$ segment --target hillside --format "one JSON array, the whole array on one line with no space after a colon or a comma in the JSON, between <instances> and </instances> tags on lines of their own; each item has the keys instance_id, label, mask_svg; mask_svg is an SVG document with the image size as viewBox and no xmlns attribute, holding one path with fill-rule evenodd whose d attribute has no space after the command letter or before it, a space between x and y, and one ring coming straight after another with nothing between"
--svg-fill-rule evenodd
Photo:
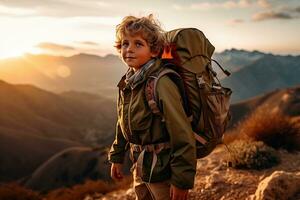
<instances>
[{"instance_id":1,"label":"hillside","mask_svg":"<svg viewBox=\"0 0 300 200\"><path fill-rule=\"evenodd\" d=\"M4 182L18 179L22 177L30 175L36 168L54 154L64 149L71 147L79 146L83 146L83 144L63 139L53 139L31 135L26 134L21 131L11 130L13 129L0 128L0 178L1 176L0 182Z\"/></svg>"},{"instance_id":2,"label":"hillside","mask_svg":"<svg viewBox=\"0 0 300 200\"><path fill-rule=\"evenodd\" d=\"M115 114L115 103L109 99L97 95L80 92L66 92L61 94L57 94L43 90L31 85L20 84L16 85L1 81L0 84L0 151L0 159L1 163L0 170L0 181L14 180L28 175L51 156L66 148L78 146L84 146L97 147L106 146L112 142L114 132Z\"/></svg>"},{"instance_id":3,"label":"hillside","mask_svg":"<svg viewBox=\"0 0 300 200\"><path fill-rule=\"evenodd\" d=\"M108 114L115 110L115 103L112 101L101 96L87 93L70 92L59 94L46 91L31 85L13 85L2 81L0 84L0 96L1 94L0 105L1 112L0 119L0 127L20 131L29 135L34 135L48 138L63 139L67 139L87 144L91 144L98 141L93 141L87 136L94 134L105 137L112 134L114 127L113 122L117 116ZM103 142L103 138L97 138L102 142Z\"/></svg>"},{"instance_id":4,"label":"hillside","mask_svg":"<svg viewBox=\"0 0 300 200\"><path fill-rule=\"evenodd\" d=\"M101 149L97 148L93 149L86 147L75 147L71 148L67 148L51 157L36 169L29 177L22 180L22 185L35 190L40 191L46 191L57 188L64 187L69 187L76 184L83 183L87 179L98 180L96 179L105 180L109 180L110 171L107 159L107 153L105 149Z\"/></svg>"},{"instance_id":5,"label":"hillside","mask_svg":"<svg viewBox=\"0 0 300 200\"><path fill-rule=\"evenodd\" d=\"M295 86L295 87L284 89L278 89L263 95L257 96L247 100L231 105L230 109L232 114L232 120L231 124L236 125L240 121L248 116L251 112L260 107L269 107L270 113L271 114L278 111L288 116L295 117L300 116L300 86Z\"/></svg>"}]
</instances>

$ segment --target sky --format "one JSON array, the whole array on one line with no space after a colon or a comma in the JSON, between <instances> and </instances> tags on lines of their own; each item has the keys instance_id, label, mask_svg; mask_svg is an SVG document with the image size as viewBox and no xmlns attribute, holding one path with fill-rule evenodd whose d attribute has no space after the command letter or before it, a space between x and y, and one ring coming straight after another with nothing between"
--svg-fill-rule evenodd
<instances>
[{"instance_id":1,"label":"sky","mask_svg":"<svg viewBox=\"0 0 300 200\"><path fill-rule=\"evenodd\" d=\"M163 29L167 31L177 28L195 27L201 30L216 48L216 53L232 48L250 50L257 50L270 53L286 55L287 54L300 55L300 0L174 0L170 1L148 0L143 1L137 0L112 0L108 1L88 0L0 0L0 58L21 56L25 53L40 54L48 54L68 56L79 53L86 53L104 56L108 54L118 54L114 48L115 28L126 15L144 16L152 13L159 21Z\"/></svg>"}]
</instances>

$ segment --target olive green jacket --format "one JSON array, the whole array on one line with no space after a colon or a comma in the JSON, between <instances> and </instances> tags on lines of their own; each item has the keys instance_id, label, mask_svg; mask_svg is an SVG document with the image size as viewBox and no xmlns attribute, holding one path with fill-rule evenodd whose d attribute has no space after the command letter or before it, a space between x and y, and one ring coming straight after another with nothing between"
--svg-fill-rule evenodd
<instances>
[{"instance_id":1,"label":"olive green jacket","mask_svg":"<svg viewBox=\"0 0 300 200\"><path fill-rule=\"evenodd\" d=\"M152 175L151 182L157 182L170 179L171 183L181 189L189 189L193 187L196 168L196 146L192 128L181 103L181 97L177 87L168 76L164 76L157 82L157 93L163 115L165 119L165 123L161 123L161 117L153 114L147 103L145 93L145 87L148 76L157 71L161 66L161 60L157 59L154 64L144 75L143 80L132 90L124 81L125 75L118 84L119 90L119 95L117 108L118 112L118 119L116 127L116 135L108 156L109 161L113 163L121 163L123 162L128 142L142 145L160 143L169 141L171 148L162 150L157 156L158 158ZM152 159L152 152L146 152L144 158L142 180L149 182L149 177ZM135 162L139 153L135 152L133 157Z\"/></svg>"}]
</instances>

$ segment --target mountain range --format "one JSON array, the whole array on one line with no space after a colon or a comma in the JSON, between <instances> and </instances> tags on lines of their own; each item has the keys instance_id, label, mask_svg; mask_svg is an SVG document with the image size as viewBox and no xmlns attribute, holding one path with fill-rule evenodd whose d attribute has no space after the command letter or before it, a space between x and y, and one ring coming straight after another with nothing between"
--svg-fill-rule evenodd
<instances>
[{"instance_id":1,"label":"mountain range","mask_svg":"<svg viewBox=\"0 0 300 200\"><path fill-rule=\"evenodd\" d=\"M117 55L108 55L104 57L86 54L80 54L67 57L61 56L39 55L26 54L22 57L0 60L0 79L13 83L25 83L32 84L50 91L57 92L62 92L71 90L95 93L110 98L115 98L117 93L117 84L119 79L126 71L126 67ZM233 89L232 104L254 96L260 95L277 88L286 88L300 83L300 56L288 56L276 55L255 51L249 51L233 49L213 54L213 58L219 62L224 68L232 72L232 76L226 77L224 75L215 64L213 64L215 71L217 71L222 84Z\"/></svg>"},{"instance_id":2,"label":"mountain range","mask_svg":"<svg viewBox=\"0 0 300 200\"><path fill-rule=\"evenodd\" d=\"M125 66L117 56L113 55L108 55L104 57L86 54L80 54L68 57L61 56L41 55L35 55L27 54L21 57L5 59L6 60L0 60L0 79L4 80L11 83L32 84L44 89L58 93L68 91L70 90L88 92L102 95L115 98L117 81L126 70Z\"/></svg>"},{"instance_id":3,"label":"mountain range","mask_svg":"<svg viewBox=\"0 0 300 200\"><path fill-rule=\"evenodd\" d=\"M300 56L281 56L269 54L262 54L261 57L253 61L254 62L245 61L245 63L249 62L240 68L233 72L231 76L222 79L221 81L223 85L232 88L233 92L232 98L232 102L235 103L255 96L264 94L270 91L277 89L286 88L294 86L300 84Z\"/></svg>"}]
</instances>

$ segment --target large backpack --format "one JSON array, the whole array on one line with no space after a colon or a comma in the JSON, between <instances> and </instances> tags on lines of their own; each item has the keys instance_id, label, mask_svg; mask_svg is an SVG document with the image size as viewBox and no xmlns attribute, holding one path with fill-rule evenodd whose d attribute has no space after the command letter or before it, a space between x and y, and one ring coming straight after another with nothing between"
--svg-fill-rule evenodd
<instances>
[{"instance_id":1,"label":"large backpack","mask_svg":"<svg viewBox=\"0 0 300 200\"><path fill-rule=\"evenodd\" d=\"M197 158L202 158L210 154L215 147L222 142L223 137L227 124L230 119L229 108L230 102L230 98L232 91L228 88L222 87L216 75L212 68L212 61L215 61L225 74L229 76L229 72L225 70L214 60L211 57L215 49L214 47L200 30L193 28L186 28L184 29L178 29L167 32L165 36L167 43L162 56L163 67L157 72L148 78L145 90L147 102L153 113L163 117L157 97L156 84L161 77L166 75L170 77L173 82L177 85L181 94L185 111L191 122L196 141L197 153Z\"/></svg>"}]
</instances>

